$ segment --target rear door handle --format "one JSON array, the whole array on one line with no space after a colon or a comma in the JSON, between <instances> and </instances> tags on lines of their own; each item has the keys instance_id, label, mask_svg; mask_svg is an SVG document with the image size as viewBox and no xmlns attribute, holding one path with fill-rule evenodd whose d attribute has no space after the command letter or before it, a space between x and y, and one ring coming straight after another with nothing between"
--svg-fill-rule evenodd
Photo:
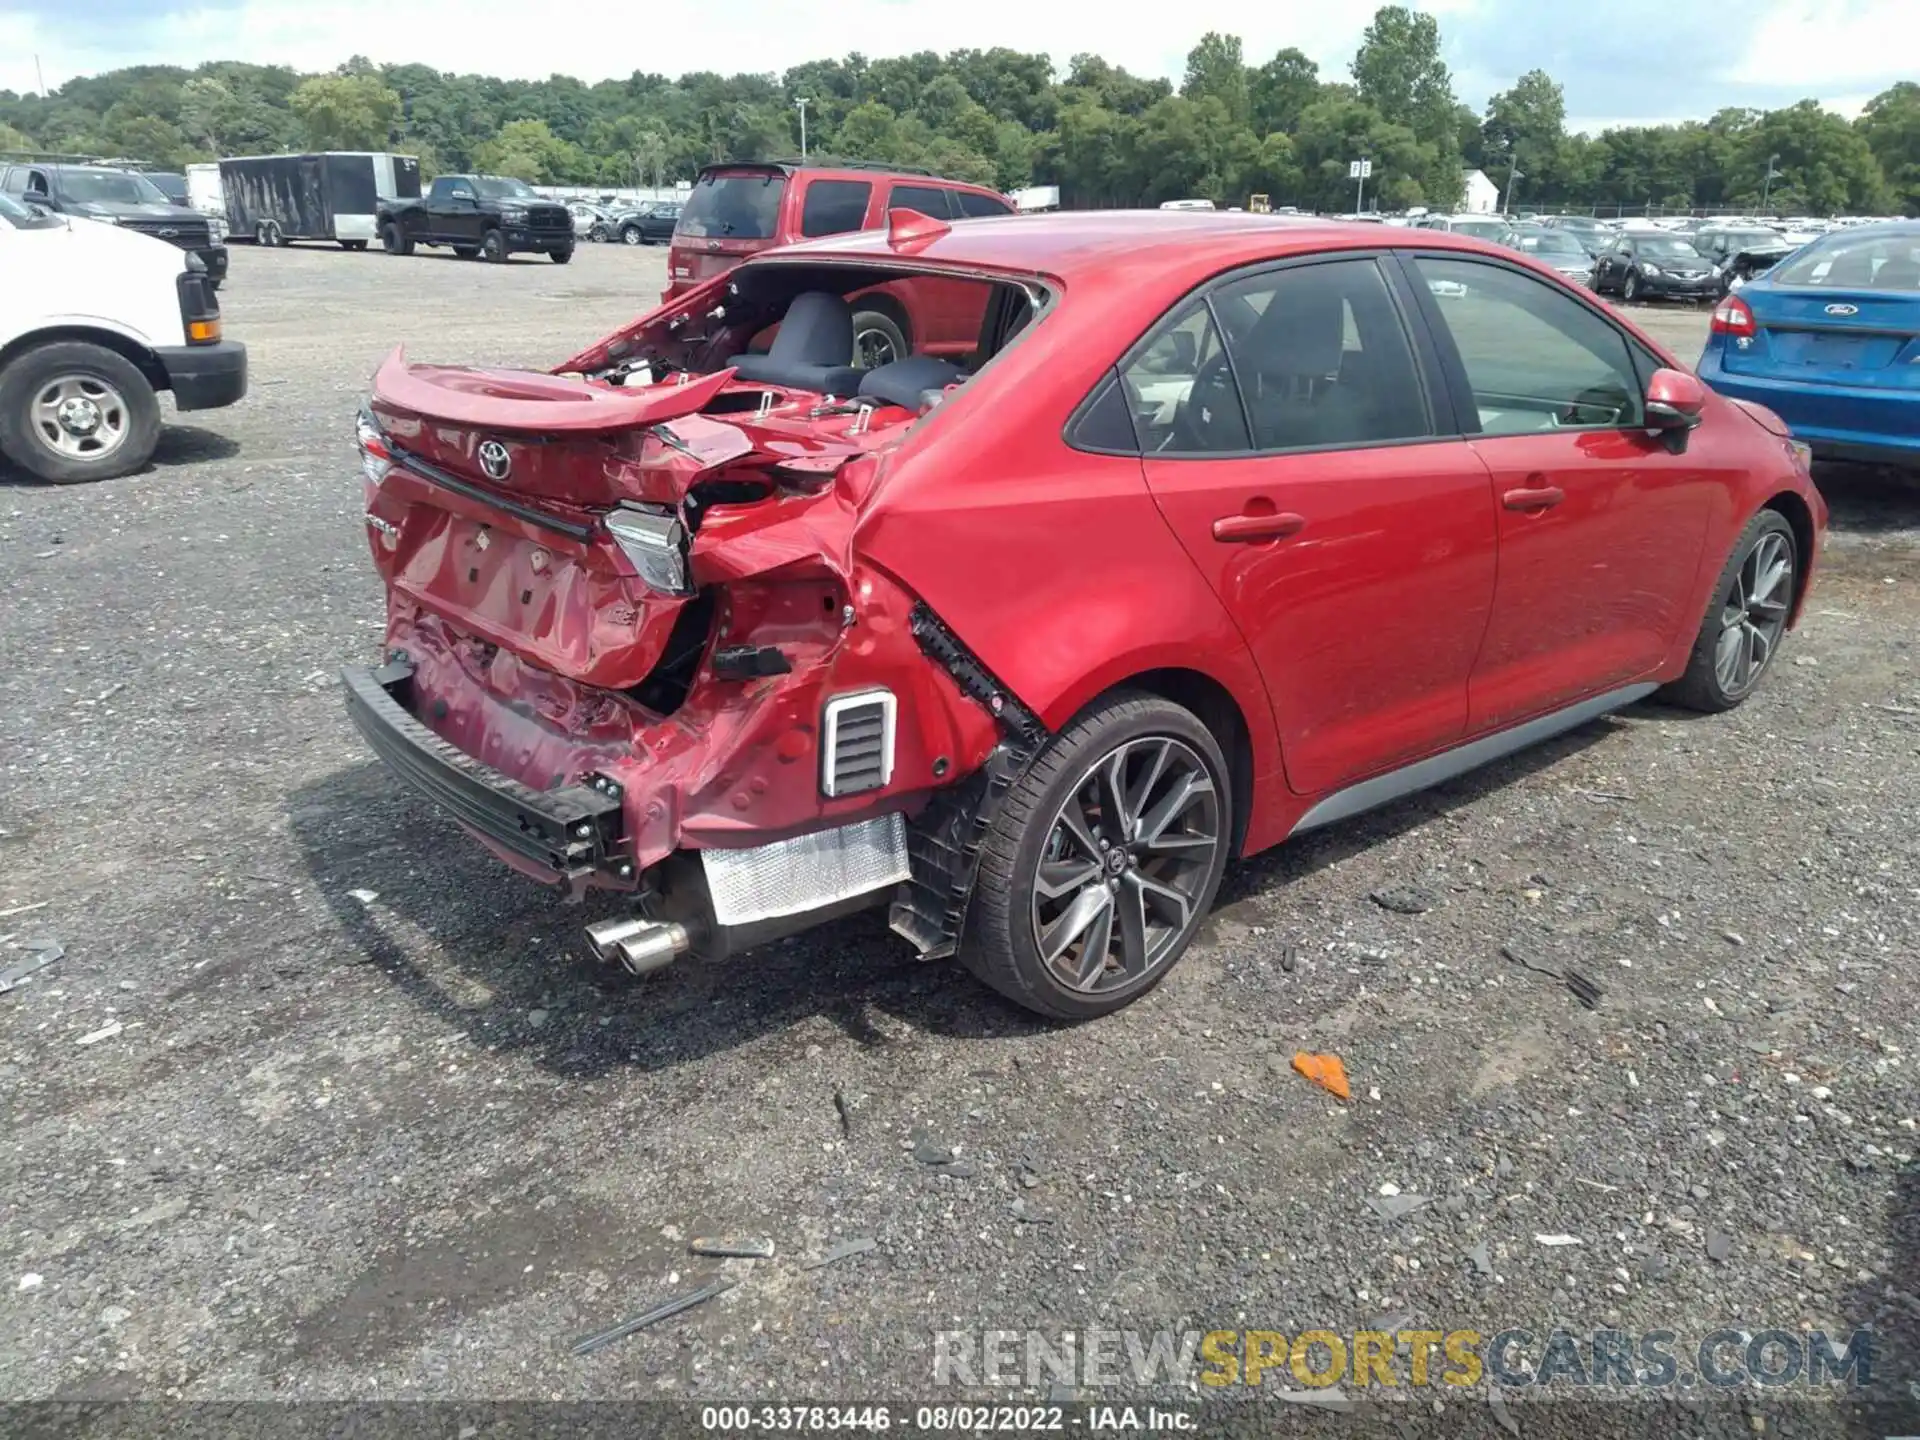
<instances>
[{"instance_id":1,"label":"rear door handle","mask_svg":"<svg viewBox=\"0 0 1920 1440\"><path fill-rule=\"evenodd\" d=\"M1503 492L1503 503L1507 509L1519 511L1537 511L1550 508L1563 502L1566 496L1561 488L1552 486L1543 486L1528 488L1517 488Z\"/></svg>"},{"instance_id":2,"label":"rear door handle","mask_svg":"<svg viewBox=\"0 0 1920 1440\"><path fill-rule=\"evenodd\" d=\"M1306 522L1303 516L1289 511L1271 514L1239 514L1216 519L1212 525L1212 536L1219 542L1252 542L1289 537L1303 529Z\"/></svg>"}]
</instances>

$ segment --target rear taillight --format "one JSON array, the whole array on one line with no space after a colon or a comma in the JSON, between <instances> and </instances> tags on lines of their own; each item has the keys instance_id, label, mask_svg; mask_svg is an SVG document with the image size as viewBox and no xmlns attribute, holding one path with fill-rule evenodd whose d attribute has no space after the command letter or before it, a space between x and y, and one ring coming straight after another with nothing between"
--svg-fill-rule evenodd
<instances>
[{"instance_id":1,"label":"rear taillight","mask_svg":"<svg viewBox=\"0 0 1920 1440\"><path fill-rule=\"evenodd\" d=\"M1710 333L1750 337L1756 333L1756 324L1750 308L1746 302L1736 295L1728 295L1713 311L1710 327Z\"/></svg>"},{"instance_id":2,"label":"rear taillight","mask_svg":"<svg viewBox=\"0 0 1920 1440\"><path fill-rule=\"evenodd\" d=\"M646 584L661 594L687 595L692 593L687 558L687 534L684 526L670 513L624 505L608 513L603 520L605 528Z\"/></svg>"},{"instance_id":3,"label":"rear taillight","mask_svg":"<svg viewBox=\"0 0 1920 1440\"><path fill-rule=\"evenodd\" d=\"M393 469L393 457L387 438L370 411L363 407L358 415L356 423L356 441L360 452L363 471L368 481L377 487Z\"/></svg>"}]
</instances>

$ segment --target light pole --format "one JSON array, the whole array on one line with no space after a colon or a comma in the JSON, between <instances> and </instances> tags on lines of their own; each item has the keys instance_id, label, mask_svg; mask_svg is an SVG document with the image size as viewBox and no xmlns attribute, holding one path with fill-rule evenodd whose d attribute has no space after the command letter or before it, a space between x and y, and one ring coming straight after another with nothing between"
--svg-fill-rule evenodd
<instances>
[{"instance_id":1,"label":"light pole","mask_svg":"<svg viewBox=\"0 0 1920 1440\"><path fill-rule=\"evenodd\" d=\"M806 119L806 110L809 100L805 97L799 97L794 102L800 117L800 130L801 158L803 162L807 157L808 149Z\"/></svg>"},{"instance_id":2,"label":"light pole","mask_svg":"<svg viewBox=\"0 0 1920 1440\"><path fill-rule=\"evenodd\" d=\"M1523 173L1517 169L1517 157L1511 164L1509 180L1505 197L1502 203L1502 215L1511 214L1511 199L1514 188L1514 182L1520 178L1525 178Z\"/></svg>"},{"instance_id":3,"label":"light pole","mask_svg":"<svg viewBox=\"0 0 1920 1440\"><path fill-rule=\"evenodd\" d=\"M1772 180L1782 173L1776 169L1779 155L1775 153L1770 155L1763 188L1763 202L1762 209L1763 213L1767 212L1770 202L1770 192Z\"/></svg>"}]
</instances>

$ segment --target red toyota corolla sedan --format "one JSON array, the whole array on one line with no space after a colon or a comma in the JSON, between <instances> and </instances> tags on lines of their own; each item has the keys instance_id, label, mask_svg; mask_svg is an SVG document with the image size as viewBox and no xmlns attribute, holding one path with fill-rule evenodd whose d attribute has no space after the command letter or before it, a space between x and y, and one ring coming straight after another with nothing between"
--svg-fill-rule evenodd
<instances>
[{"instance_id":1,"label":"red toyota corolla sedan","mask_svg":"<svg viewBox=\"0 0 1920 1440\"><path fill-rule=\"evenodd\" d=\"M1016 1002L1053 1017L1094 1017L1134 1000L1164 977L1190 943L1230 860L1400 797L1659 691L1692 708L1726 710L1754 692L1803 604L1826 518L1802 448L1766 409L1717 398L1625 319L1514 252L1434 232L1208 213L1101 213L947 222L894 210L888 230L779 249L712 280L547 373L384 364L359 424L372 555L388 592L385 664L344 673L351 716L398 776L524 873L571 890L622 891L634 904L587 931L594 952L643 973L684 954L721 956L862 906L890 904L893 928L927 957L954 955ZM855 368L850 315L863 293L909 276L940 282L983 319L975 352Z\"/></svg>"}]
</instances>

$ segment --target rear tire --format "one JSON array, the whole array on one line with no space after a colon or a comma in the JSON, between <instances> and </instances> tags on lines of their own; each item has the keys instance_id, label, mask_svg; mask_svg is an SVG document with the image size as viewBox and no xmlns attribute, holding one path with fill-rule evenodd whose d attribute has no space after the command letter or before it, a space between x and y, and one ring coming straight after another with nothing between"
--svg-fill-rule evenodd
<instances>
[{"instance_id":1,"label":"rear tire","mask_svg":"<svg viewBox=\"0 0 1920 1440\"><path fill-rule=\"evenodd\" d=\"M0 372L0 454L35 477L58 485L116 478L143 468L151 458L161 430L160 405L148 378L126 357L98 345L65 341L28 350ZM64 413L71 426L63 419L64 396L77 403Z\"/></svg>"},{"instance_id":2,"label":"rear tire","mask_svg":"<svg viewBox=\"0 0 1920 1440\"><path fill-rule=\"evenodd\" d=\"M1778 511L1762 509L1744 529L1719 577L1683 676L1663 691L1663 698L1686 708L1713 714L1732 709L1754 693L1778 652L1795 597L1799 558L1793 527Z\"/></svg>"},{"instance_id":3,"label":"rear tire","mask_svg":"<svg viewBox=\"0 0 1920 1440\"><path fill-rule=\"evenodd\" d=\"M1152 694L1122 691L1091 707L1052 740L1008 792L988 831L960 951L962 963L988 985L1029 1010L1057 1019L1085 1020L1116 1011L1153 989L1180 959L1214 899L1229 850L1233 809L1228 767L1212 734L1191 712ZM1106 784L1117 759L1118 789ZM1041 945L1055 949L1050 963Z\"/></svg>"},{"instance_id":4,"label":"rear tire","mask_svg":"<svg viewBox=\"0 0 1920 1440\"><path fill-rule=\"evenodd\" d=\"M502 233L497 229L489 229L483 233L480 255L489 263L504 263L509 257Z\"/></svg>"},{"instance_id":5,"label":"rear tire","mask_svg":"<svg viewBox=\"0 0 1920 1440\"><path fill-rule=\"evenodd\" d=\"M403 257L413 254L413 242L404 233L397 221L389 220L381 228L381 236L384 250L390 255Z\"/></svg>"}]
</instances>

